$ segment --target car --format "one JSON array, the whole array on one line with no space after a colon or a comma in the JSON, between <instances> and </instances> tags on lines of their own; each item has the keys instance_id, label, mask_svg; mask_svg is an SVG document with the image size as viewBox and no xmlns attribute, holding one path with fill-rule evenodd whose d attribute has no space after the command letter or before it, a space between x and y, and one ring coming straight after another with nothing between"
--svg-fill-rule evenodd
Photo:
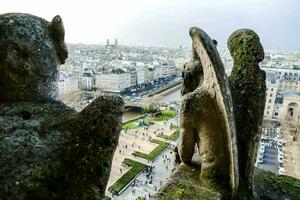
<instances>
[{"instance_id":1,"label":"car","mask_svg":"<svg viewBox=\"0 0 300 200\"><path fill-rule=\"evenodd\" d=\"M285 175L285 169L282 167L280 167L278 171L279 175Z\"/></svg>"},{"instance_id":2,"label":"car","mask_svg":"<svg viewBox=\"0 0 300 200\"><path fill-rule=\"evenodd\" d=\"M259 149L259 155L262 155L262 157L264 153L264 149Z\"/></svg>"},{"instance_id":3,"label":"car","mask_svg":"<svg viewBox=\"0 0 300 200\"><path fill-rule=\"evenodd\" d=\"M264 162L263 157L259 156L258 159L258 163L261 164Z\"/></svg>"},{"instance_id":4,"label":"car","mask_svg":"<svg viewBox=\"0 0 300 200\"><path fill-rule=\"evenodd\" d=\"M278 151L278 155L280 155L284 156L284 155L283 151L279 150Z\"/></svg>"},{"instance_id":5,"label":"car","mask_svg":"<svg viewBox=\"0 0 300 200\"><path fill-rule=\"evenodd\" d=\"M283 167L284 167L284 163L279 163L278 168Z\"/></svg>"},{"instance_id":6,"label":"car","mask_svg":"<svg viewBox=\"0 0 300 200\"><path fill-rule=\"evenodd\" d=\"M284 160L283 156L278 156L278 163L283 163L284 161Z\"/></svg>"}]
</instances>

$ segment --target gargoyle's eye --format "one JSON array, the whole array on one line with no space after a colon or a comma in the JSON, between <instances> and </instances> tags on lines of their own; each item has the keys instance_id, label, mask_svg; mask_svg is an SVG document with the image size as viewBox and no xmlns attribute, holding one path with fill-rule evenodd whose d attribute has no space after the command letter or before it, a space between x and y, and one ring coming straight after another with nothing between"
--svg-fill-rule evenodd
<instances>
[{"instance_id":1,"label":"gargoyle's eye","mask_svg":"<svg viewBox=\"0 0 300 200\"><path fill-rule=\"evenodd\" d=\"M27 63L25 63L23 67L24 67L24 69L28 71L31 70L31 65Z\"/></svg>"}]
</instances>

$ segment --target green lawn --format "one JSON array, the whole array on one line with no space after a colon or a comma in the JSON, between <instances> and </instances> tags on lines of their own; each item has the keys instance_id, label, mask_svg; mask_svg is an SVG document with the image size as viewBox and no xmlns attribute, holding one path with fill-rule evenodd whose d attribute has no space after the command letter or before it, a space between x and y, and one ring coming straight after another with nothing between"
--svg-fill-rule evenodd
<instances>
[{"instance_id":1,"label":"green lawn","mask_svg":"<svg viewBox=\"0 0 300 200\"><path fill-rule=\"evenodd\" d=\"M161 133L156 136L158 137L174 141L179 137L180 133L180 129L178 127L172 134L168 136L169 135L161 134Z\"/></svg>"},{"instance_id":2,"label":"green lawn","mask_svg":"<svg viewBox=\"0 0 300 200\"><path fill-rule=\"evenodd\" d=\"M138 127L137 124L139 120L133 120L135 121L128 122L123 124L122 128L125 129L133 129Z\"/></svg>"},{"instance_id":3,"label":"green lawn","mask_svg":"<svg viewBox=\"0 0 300 200\"><path fill-rule=\"evenodd\" d=\"M133 155L146 159L152 161L166 148L169 144L169 143L161 141L156 139L152 139L151 142L153 143L160 144L148 154L142 153L144 152L139 152L137 151L132 154Z\"/></svg>"},{"instance_id":4,"label":"green lawn","mask_svg":"<svg viewBox=\"0 0 300 200\"><path fill-rule=\"evenodd\" d=\"M107 196L106 196L101 200L111 200L111 198Z\"/></svg>"},{"instance_id":5,"label":"green lawn","mask_svg":"<svg viewBox=\"0 0 300 200\"><path fill-rule=\"evenodd\" d=\"M153 116L153 120L158 121L165 121L175 117L176 115L176 111L172 110L162 110L161 113L154 117Z\"/></svg>"},{"instance_id":6,"label":"green lawn","mask_svg":"<svg viewBox=\"0 0 300 200\"><path fill-rule=\"evenodd\" d=\"M127 159L124 159L123 164L129 165L131 167L129 171L128 171L115 182L109 189L109 191L111 191L113 193L119 194L119 192L131 182L146 166L146 165L136 161L129 159L125 158Z\"/></svg>"},{"instance_id":7,"label":"green lawn","mask_svg":"<svg viewBox=\"0 0 300 200\"><path fill-rule=\"evenodd\" d=\"M137 126L139 121L142 119L145 119L145 116L141 116L141 117L131 121L129 121L125 123L123 123L122 128L125 129L131 129L138 128L138 126Z\"/></svg>"}]
</instances>

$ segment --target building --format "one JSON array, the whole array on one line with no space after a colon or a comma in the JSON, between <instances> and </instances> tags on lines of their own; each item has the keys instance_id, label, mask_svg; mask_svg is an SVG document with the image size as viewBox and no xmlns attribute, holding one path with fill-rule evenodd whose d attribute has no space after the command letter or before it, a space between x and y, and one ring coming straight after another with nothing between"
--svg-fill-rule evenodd
<instances>
[{"instance_id":1,"label":"building","mask_svg":"<svg viewBox=\"0 0 300 200\"><path fill-rule=\"evenodd\" d=\"M283 98L282 103L279 108L279 113L278 118L282 121L286 121L294 125L299 124L300 114L300 93L293 90L286 90L288 91L281 92L281 94Z\"/></svg>"},{"instance_id":2,"label":"building","mask_svg":"<svg viewBox=\"0 0 300 200\"><path fill-rule=\"evenodd\" d=\"M145 79L146 73L146 67L144 65L140 65L136 67L137 75L137 84L139 85L144 84L146 83Z\"/></svg>"},{"instance_id":3,"label":"building","mask_svg":"<svg viewBox=\"0 0 300 200\"><path fill-rule=\"evenodd\" d=\"M265 67L266 73L266 84L267 88L266 95L266 101L264 113L264 118L270 120L289 121L292 123L298 123L299 115L300 115L299 111L300 99L300 70L290 69L284 69L276 68L266 69Z\"/></svg>"},{"instance_id":4,"label":"building","mask_svg":"<svg viewBox=\"0 0 300 200\"><path fill-rule=\"evenodd\" d=\"M106 91L118 93L126 89L127 88L131 87L132 83L134 82L131 77L131 73L132 74L129 70L122 68L117 68L112 70L108 73L102 73L96 74L96 88L103 91Z\"/></svg>"},{"instance_id":5,"label":"building","mask_svg":"<svg viewBox=\"0 0 300 200\"><path fill-rule=\"evenodd\" d=\"M108 38L106 41L106 48L110 48L108 49L113 48L111 49L116 48L118 47L118 39L116 38L114 42L114 44L110 44L110 42Z\"/></svg>"},{"instance_id":6,"label":"building","mask_svg":"<svg viewBox=\"0 0 300 200\"><path fill-rule=\"evenodd\" d=\"M59 94L61 96L67 95L71 93L75 92L79 90L78 83L78 78L77 80L76 75L70 72L62 71L60 71L59 76L58 82Z\"/></svg>"},{"instance_id":7,"label":"building","mask_svg":"<svg viewBox=\"0 0 300 200\"><path fill-rule=\"evenodd\" d=\"M272 119L274 114L274 110L277 93L278 86L278 82L276 78L276 73L272 72L266 72L266 99L264 113L264 118L267 119Z\"/></svg>"},{"instance_id":8,"label":"building","mask_svg":"<svg viewBox=\"0 0 300 200\"><path fill-rule=\"evenodd\" d=\"M84 90L93 90L95 87L95 78L94 74L92 70L84 70L84 71L81 77L81 88Z\"/></svg>"}]
</instances>

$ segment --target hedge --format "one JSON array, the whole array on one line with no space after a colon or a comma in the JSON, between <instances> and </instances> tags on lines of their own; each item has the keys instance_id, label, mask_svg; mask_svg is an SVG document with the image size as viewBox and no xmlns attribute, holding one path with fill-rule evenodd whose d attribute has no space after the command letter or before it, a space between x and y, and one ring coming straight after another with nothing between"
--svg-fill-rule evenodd
<instances>
[{"instance_id":1,"label":"hedge","mask_svg":"<svg viewBox=\"0 0 300 200\"><path fill-rule=\"evenodd\" d=\"M146 154L142 152L137 151L132 154L133 155L152 161L156 159L159 154L170 144L166 142L165 142L155 139L153 139L149 140L153 143L160 144L155 148L148 154Z\"/></svg>"},{"instance_id":2,"label":"hedge","mask_svg":"<svg viewBox=\"0 0 300 200\"><path fill-rule=\"evenodd\" d=\"M156 136L158 137L174 141L179 137L180 133L180 129L178 129L175 131L170 135L169 136L161 133Z\"/></svg>"},{"instance_id":3,"label":"hedge","mask_svg":"<svg viewBox=\"0 0 300 200\"><path fill-rule=\"evenodd\" d=\"M154 117L153 120L160 121L165 121L175 117L176 115L176 111L174 110L162 110L160 114Z\"/></svg>"},{"instance_id":4,"label":"hedge","mask_svg":"<svg viewBox=\"0 0 300 200\"><path fill-rule=\"evenodd\" d=\"M132 129L137 128L139 127L135 124L139 124L138 123L141 119L145 119L146 115L142 115L132 120L126 121L128 122L123 123L122 128L125 129Z\"/></svg>"},{"instance_id":5,"label":"hedge","mask_svg":"<svg viewBox=\"0 0 300 200\"><path fill-rule=\"evenodd\" d=\"M145 164L129 159L125 158L123 162L123 164L128 165L131 167L128 171L115 182L113 184L109 189L113 194L119 194L123 189L125 187L141 172L143 171L146 166Z\"/></svg>"}]
</instances>

